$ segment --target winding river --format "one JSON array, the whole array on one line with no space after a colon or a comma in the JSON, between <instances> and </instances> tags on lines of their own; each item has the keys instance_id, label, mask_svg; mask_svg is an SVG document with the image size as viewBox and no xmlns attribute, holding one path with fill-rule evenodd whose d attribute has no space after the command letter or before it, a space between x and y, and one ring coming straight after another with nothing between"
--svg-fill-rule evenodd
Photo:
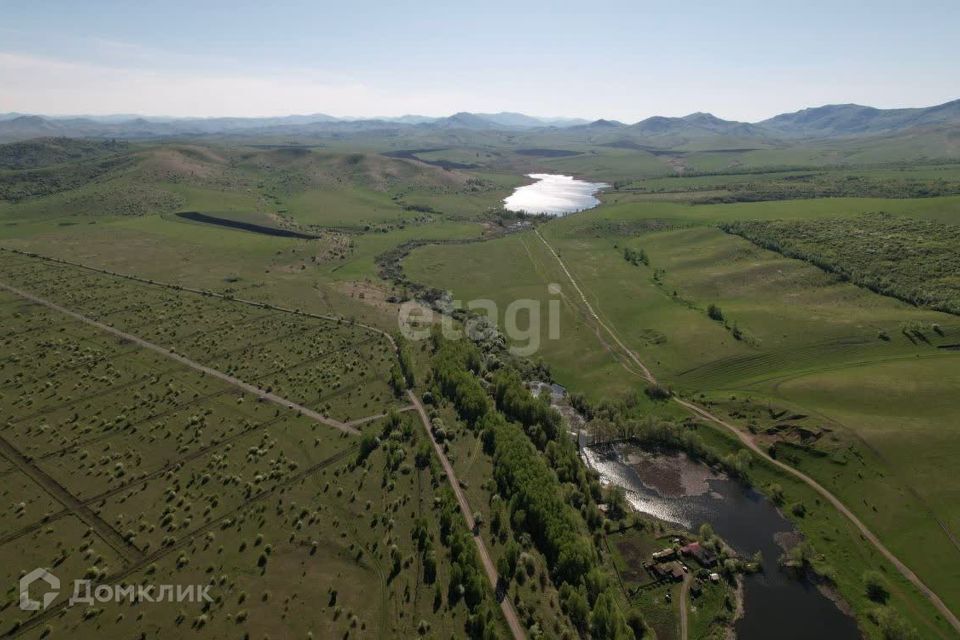
<instances>
[{"instance_id":1,"label":"winding river","mask_svg":"<svg viewBox=\"0 0 960 640\"><path fill-rule=\"evenodd\" d=\"M602 481L623 487L631 504L638 510L691 530L706 522L743 557L749 558L759 550L763 557L763 571L744 578L744 614L735 625L736 637L741 640L809 640L812 636L834 640L857 640L860 636L855 621L810 582L793 578L779 568L778 559L784 550L779 543L798 538L798 532L763 495L681 455L652 455L628 444L600 447L581 447L586 463L600 474Z\"/></svg>"},{"instance_id":2,"label":"winding river","mask_svg":"<svg viewBox=\"0 0 960 640\"><path fill-rule=\"evenodd\" d=\"M600 204L600 200L595 197L596 193L609 186L605 183L593 183L579 180L570 176L553 174L529 174L528 177L534 179L534 183L516 188L513 194L504 199L504 208L510 211L538 215L562 216L592 208Z\"/></svg>"}]
</instances>

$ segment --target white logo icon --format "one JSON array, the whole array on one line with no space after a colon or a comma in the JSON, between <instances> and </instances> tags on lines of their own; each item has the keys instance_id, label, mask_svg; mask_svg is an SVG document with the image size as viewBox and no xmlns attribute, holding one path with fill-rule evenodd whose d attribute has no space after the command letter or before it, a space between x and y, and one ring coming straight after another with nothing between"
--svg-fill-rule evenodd
<instances>
[{"instance_id":1,"label":"white logo icon","mask_svg":"<svg viewBox=\"0 0 960 640\"><path fill-rule=\"evenodd\" d=\"M42 568L37 568L21 578L19 584L20 601L19 605L22 610L29 611L34 611L47 608L55 600L59 593L60 585L60 580L46 569ZM42 580L48 585L50 590L43 595L41 602L31 599L30 594L30 586L38 580Z\"/></svg>"}]
</instances>

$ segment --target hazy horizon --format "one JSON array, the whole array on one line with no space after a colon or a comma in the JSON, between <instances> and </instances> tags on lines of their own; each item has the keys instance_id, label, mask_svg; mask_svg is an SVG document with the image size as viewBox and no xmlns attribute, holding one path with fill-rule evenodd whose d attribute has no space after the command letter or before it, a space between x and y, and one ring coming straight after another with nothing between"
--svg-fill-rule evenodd
<instances>
[{"instance_id":1,"label":"hazy horizon","mask_svg":"<svg viewBox=\"0 0 960 640\"><path fill-rule=\"evenodd\" d=\"M778 114L826 104L855 103L884 108L931 106L957 98L960 76L953 60L953 26L960 21L960 4L930 0L909 6L891 2L810 3L781 8L754 0L721 6L706 3L675 6L621 0L558 8L548 3L490 3L482 11L436 2L351 5L293 2L268 6L174 1L163 3L63 2L8 5L0 32L0 112L70 115L138 114L147 117L266 117L321 113L341 117L366 118L413 114L435 117L461 112L517 112L541 117L602 118L633 122L655 115L680 116L703 110L725 119L753 122Z\"/></svg>"},{"instance_id":2,"label":"hazy horizon","mask_svg":"<svg viewBox=\"0 0 960 640\"><path fill-rule=\"evenodd\" d=\"M141 118L149 120L185 120L246 119L286 118L324 116L335 118L342 121L382 120L391 120L405 118L420 118L437 119L451 116L457 113L467 113L479 115L517 114L547 121L582 120L589 122L600 120L618 120L600 115L593 117L582 117L563 115L545 115L507 110L481 111L467 109L456 112L429 115L422 113L381 114L372 116L357 116L353 114L335 114L323 111L290 113L278 113L254 115L237 115L228 113L217 115L176 115L153 113L128 113L114 112L90 113L66 113L7 111L0 111L0 115L17 114L27 116L36 116L60 119L65 118ZM901 106L889 106L843 102L799 106L752 121L741 120L741 122L753 123L762 121L784 113L792 113L808 109L831 106L853 105L883 109L920 108L934 107L960 99L951 98L942 102L930 104L920 104ZM731 121L738 121L720 116L709 108L691 112L675 114L652 113L636 120L619 120L627 124L639 122L646 118L658 116L669 117L683 117L699 113L707 113Z\"/></svg>"}]
</instances>

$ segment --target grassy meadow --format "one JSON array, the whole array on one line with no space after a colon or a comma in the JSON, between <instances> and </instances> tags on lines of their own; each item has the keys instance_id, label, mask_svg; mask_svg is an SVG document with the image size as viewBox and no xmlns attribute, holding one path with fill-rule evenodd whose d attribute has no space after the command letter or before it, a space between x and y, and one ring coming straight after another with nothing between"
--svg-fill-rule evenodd
<instances>
[{"instance_id":1,"label":"grassy meadow","mask_svg":"<svg viewBox=\"0 0 960 640\"><path fill-rule=\"evenodd\" d=\"M950 477L951 453L960 443L949 417L957 413L953 395L960 358L946 347L960 339L960 318L877 294L801 260L789 258L722 231L716 224L733 220L854 221L865 211L886 211L901 219L951 225L960 220L960 205L955 197L916 200L838 199L704 205L653 202L612 192L610 204L540 226L540 233L558 253L603 321L668 385L686 395L699 396L773 446L785 445L790 461L835 492L952 606L960 606L960 552L955 509L949 498L960 488ZM531 232L468 247L424 247L404 262L411 278L451 290L461 298L490 297L503 306L516 297L532 297L548 307L547 282L570 285L542 242ZM558 381L597 400L615 395L642 395L643 379L626 371L603 335L585 321L574 291L565 291L572 297L562 307L560 341L543 340L540 354ZM878 561L850 555L848 581L856 586L856 568ZM649 264L634 264L623 258L626 247L646 254ZM814 535L819 517L797 523L806 535ZM771 417L786 410L799 419L789 426ZM844 547L836 537L821 533L829 545ZM817 434L812 444L796 435L808 431ZM720 311L720 320L710 316L711 305Z\"/></svg>"},{"instance_id":2,"label":"grassy meadow","mask_svg":"<svg viewBox=\"0 0 960 640\"><path fill-rule=\"evenodd\" d=\"M455 301L493 300L501 324L518 299L539 305L539 317L517 312L519 329L539 329L531 364L594 404L627 400L632 415L685 420L681 406L651 399L636 368L591 316L550 248L557 252L600 320L669 387L750 432L761 445L831 490L954 610L960 612L960 481L950 472L960 448L960 318L915 295L882 295L931 286L930 271L914 268L935 255L940 291L955 291L960 173L955 158L936 163L942 144L934 138L750 145L741 140L666 140L644 147L601 130L586 132L475 133L458 140L361 138L291 146L237 141L99 144L83 141L0 145L0 246L170 285L152 285L6 251L0 252L0 279L345 422L405 406L388 384L395 357L386 339L348 320L396 331L398 303L416 294L410 283L450 291ZM413 464L426 438L410 413L362 426L379 445L362 461L355 452L358 441L43 307L0 293L0 436L24 457L0 457L5 502L0 507L0 552L10 581L37 564L55 565L64 575L211 584L220 597L207 609L99 607L29 623L9 593L0 628L44 638L54 632L78 635L198 634L204 637L448 637L463 635L473 612L450 586L453 564L442 526L450 499L436 466ZM863 594L862 573L878 569L891 586L890 604L925 638L954 637L926 600L807 486L754 458L749 477L761 490L777 484L806 514L787 514L835 571L836 587L869 638L884 638L869 616L877 604ZM499 204L531 172L557 172L609 183L598 209L519 227ZM486 522L493 514L492 461L478 433L446 404L430 407L452 436L444 446L472 505ZM531 546L524 551L529 574L509 588L524 625L549 637L573 637L545 556ZM606 532L610 574L630 568L631 551L657 543L650 535ZM666 587L640 606L657 639L677 637L676 607L665 602ZM726 594L707 593L690 620L695 637L713 637ZM338 323L180 291L178 285L345 319ZM735 454L741 447L714 426L688 425L716 450ZM95 527L54 498L53 485L65 488L96 515ZM260 232L185 220L187 210L264 227ZM383 271L383 257L416 244L400 262L405 282ZM423 391L430 357L424 345L412 345ZM505 554L505 541L481 528L495 562ZM269 234L270 228L317 236L311 240Z\"/></svg>"},{"instance_id":3,"label":"grassy meadow","mask_svg":"<svg viewBox=\"0 0 960 640\"><path fill-rule=\"evenodd\" d=\"M419 437L408 416L368 423L369 434L397 434L390 452L376 448L360 459L356 439L238 389L60 313L5 292L0 298L0 313L4 315L0 365L0 412L5 422L3 444L22 454L1 471L6 489L17 506L4 516L2 553L8 581L36 566L50 566L61 579L209 585L213 601L132 606L120 602L67 608L63 616L20 613L11 591L0 618L4 632L26 636L167 633L186 628L213 637L238 635L383 637L414 635L419 628L454 636L466 625L466 607L439 590L449 574L445 565L426 574L412 531L422 529L429 540L438 538L437 483L424 468L402 463L404 448L416 449ZM127 280L7 252L0 256L5 282L136 335L345 422L401 407L384 380L394 354L381 335L358 326L285 313ZM88 512L50 499L67 490ZM66 602L67 590L54 605Z\"/></svg>"}]
</instances>

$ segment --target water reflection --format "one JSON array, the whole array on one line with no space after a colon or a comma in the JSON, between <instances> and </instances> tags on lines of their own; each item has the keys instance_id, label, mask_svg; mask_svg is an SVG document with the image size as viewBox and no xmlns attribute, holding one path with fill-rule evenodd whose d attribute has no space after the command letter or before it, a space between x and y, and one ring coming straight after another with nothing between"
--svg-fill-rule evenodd
<instances>
[{"instance_id":1,"label":"water reflection","mask_svg":"<svg viewBox=\"0 0 960 640\"><path fill-rule=\"evenodd\" d=\"M528 174L538 182L516 188L512 195L504 199L504 208L510 211L558 216L593 208L601 202L594 195L600 190L609 186L605 183L594 183L578 180L570 176L550 174Z\"/></svg>"},{"instance_id":2,"label":"water reflection","mask_svg":"<svg viewBox=\"0 0 960 640\"><path fill-rule=\"evenodd\" d=\"M691 530L706 522L743 557L750 557L759 550L763 557L763 572L744 578L745 615L734 625L737 638L744 640L805 640L816 637L838 640L854 640L860 637L854 619L844 613L814 585L787 575L777 564L783 550L776 539L796 535L796 530L763 495L678 454L653 456L629 445L582 448L585 462L599 473L603 482L623 487L630 503L640 511ZM815 621L816 631L804 624L784 624L790 620Z\"/></svg>"}]
</instances>

